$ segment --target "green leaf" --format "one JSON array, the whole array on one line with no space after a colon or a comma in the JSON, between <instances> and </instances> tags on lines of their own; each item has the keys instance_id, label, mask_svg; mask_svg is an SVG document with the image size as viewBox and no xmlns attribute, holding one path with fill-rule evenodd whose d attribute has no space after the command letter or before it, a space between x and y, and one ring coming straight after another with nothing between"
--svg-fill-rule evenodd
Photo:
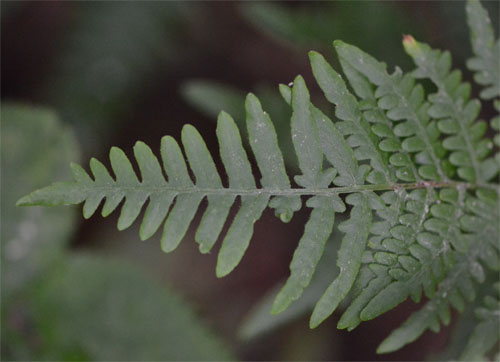
<instances>
[{"instance_id":1,"label":"green leaf","mask_svg":"<svg viewBox=\"0 0 500 362\"><path fill-rule=\"evenodd\" d=\"M277 142L277 136L273 125L267 113L263 111L260 102L253 94L249 94L246 99L245 105L247 114L247 128L250 144L262 176L261 181L262 188L286 189L290 188L290 182L286 172L282 155ZM270 206L276 209L276 215L283 220L289 221L295 211L299 210L301 205L300 199L296 197L277 197L271 202Z\"/></svg>"},{"instance_id":2,"label":"green leaf","mask_svg":"<svg viewBox=\"0 0 500 362\"><path fill-rule=\"evenodd\" d=\"M351 330L361 323L360 314L364 306L389 282L391 281L391 277L387 273L387 269L379 265L376 264L370 267L370 272L375 275L363 288L356 297L350 304L346 311L342 315L337 325L338 329L346 329Z\"/></svg>"},{"instance_id":3,"label":"green leaf","mask_svg":"<svg viewBox=\"0 0 500 362\"><path fill-rule=\"evenodd\" d=\"M414 313L408 320L381 343L377 349L377 353L381 354L393 352L398 350L408 343L415 341L430 325L439 325L436 315L430 311L425 309L418 313ZM424 315L423 312L427 312Z\"/></svg>"},{"instance_id":4,"label":"green leaf","mask_svg":"<svg viewBox=\"0 0 500 362\"><path fill-rule=\"evenodd\" d=\"M460 360L465 361L477 360L484 357L484 354L488 351L498 342L499 338L498 323L498 319L490 319L492 320L482 322L476 326L470 339L469 340L465 350L460 357Z\"/></svg>"},{"instance_id":5,"label":"green leaf","mask_svg":"<svg viewBox=\"0 0 500 362\"><path fill-rule=\"evenodd\" d=\"M446 277L439 283L438 291L424 307L410 316L400 327L395 330L382 342L377 351L379 353L388 353L399 349L403 346L417 339L426 329L430 329L436 332L440 330L440 319L444 324L449 324L449 311L450 305L462 313L465 307L464 300L472 301L475 297L475 292L471 278L471 274L478 258L484 258L485 254L491 257L495 260L491 268L498 271L498 252L489 247L489 240L498 240L498 228L493 227L489 228L483 224L474 237L476 241L474 248L470 249L467 254L463 254L453 253L454 262L453 267L446 273ZM498 217L498 210L490 209L491 213ZM473 237L469 233L468 237Z\"/></svg>"},{"instance_id":6,"label":"green leaf","mask_svg":"<svg viewBox=\"0 0 500 362\"><path fill-rule=\"evenodd\" d=\"M264 188L271 188L286 189L290 188L290 182L285 170L283 159L277 143L277 136L273 125L267 113L263 111L260 102L253 94L249 94L246 99L247 123L247 129L249 134L251 147L262 175L261 183Z\"/></svg>"},{"instance_id":7,"label":"green leaf","mask_svg":"<svg viewBox=\"0 0 500 362\"><path fill-rule=\"evenodd\" d=\"M223 277L230 273L237 265L240 261L248 246L253 232L254 223L260 218L269 201L269 195L260 195L258 196L242 197L241 207L229 229L222 243L221 249L219 253L216 269L216 273L218 277Z\"/></svg>"},{"instance_id":8,"label":"green leaf","mask_svg":"<svg viewBox=\"0 0 500 362\"><path fill-rule=\"evenodd\" d=\"M315 52L310 52L309 54L314 76L326 97L330 102L336 105L336 116L340 119L350 123L345 126L350 128L348 134L351 134L350 140L356 139L356 145L360 147L358 155L356 155L358 159L370 159L372 167L383 174L388 183L392 183L390 172L386 161L378 150L376 144L376 138L371 135L367 124L361 121L361 114L358 103L354 96L350 93L340 75L336 73L321 55ZM361 151L363 154L360 158Z\"/></svg>"},{"instance_id":9,"label":"green leaf","mask_svg":"<svg viewBox=\"0 0 500 362\"><path fill-rule=\"evenodd\" d=\"M337 307L350 290L357 276L360 267L362 255L364 251L371 223L371 211L365 197L361 194L354 194L349 196L348 203L355 205L352 209L350 219L342 223L338 228L345 233L345 237L343 238L337 262L340 272L337 278L333 281L325 292L321 297L315 307L310 322L311 328L315 328L323 321L334 312Z\"/></svg>"},{"instance_id":10,"label":"green leaf","mask_svg":"<svg viewBox=\"0 0 500 362\"><path fill-rule=\"evenodd\" d=\"M223 84L208 80L196 79L187 81L181 85L181 94L186 101L197 110L209 117L215 119L219 114L222 109L233 116L235 122L240 129L242 136L245 149L248 145L248 137L247 130L244 123L245 119L245 110L244 106L245 94L240 90L236 89L232 86ZM255 88L255 92L273 119L273 123L277 134L279 146L283 154L284 161L287 167L295 171L297 168L297 158L294 152L292 141L290 135L290 115L288 111L288 107L282 103L281 98L274 88L269 85L260 82Z\"/></svg>"},{"instance_id":11,"label":"green leaf","mask_svg":"<svg viewBox=\"0 0 500 362\"><path fill-rule=\"evenodd\" d=\"M253 189L256 187L252 173L251 166L245 151L243 148L239 131L234 121L230 115L222 111L219 116L217 127L217 136L219 141L220 153L225 169L229 179L229 185L234 188Z\"/></svg>"},{"instance_id":12,"label":"green leaf","mask_svg":"<svg viewBox=\"0 0 500 362\"><path fill-rule=\"evenodd\" d=\"M222 183L212 158L203 140L194 127L190 127L185 126L183 130L183 143L190 166L193 171L196 181L196 186L214 189L222 189ZM200 245L200 250L207 253L215 243L227 217L235 197L231 195L217 197L211 194L208 198L208 206L204 214L196 233L195 238ZM234 135L236 143L239 139L239 133ZM247 160L245 153L243 157Z\"/></svg>"},{"instance_id":13,"label":"green leaf","mask_svg":"<svg viewBox=\"0 0 500 362\"><path fill-rule=\"evenodd\" d=\"M500 96L500 44L499 40L495 41L494 33L491 21L486 11L478 0L468 0L466 7L467 20L470 31L471 41L473 51L476 57L469 60L467 63L468 68L476 72L474 78L477 83L487 87L480 92L480 97L484 99L491 99Z\"/></svg>"},{"instance_id":14,"label":"green leaf","mask_svg":"<svg viewBox=\"0 0 500 362\"><path fill-rule=\"evenodd\" d=\"M82 4L72 20L72 26L65 31L67 41L62 42L58 48L58 58L57 65L40 85L40 92L44 94L44 101L52 105L59 111L63 120L75 126L78 130L80 139L84 140L82 146L86 152L91 152L98 148L99 143L111 138L116 128L123 126L123 120L134 108L133 103L138 95L138 88L150 79L153 69L161 68L168 74L172 74L171 65L183 60L182 43L176 36L183 25L188 25L190 17L186 15L185 4L171 2L159 4L145 4L140 7L128 2L115 6L106 3Z\"/></svg>"},{"instance_id":15,"label":"green leaf","mask_svg":"<svg viewBox=\"0 0 500 362\"><path fill-rule=\"evenodd\" d=\"M485 182L496 174L498 167L494 162L489 168L482 168L481 163L491 150L487 149L484 153L480 154L476 151L484 141L484 126L476 119L480 110L480 103L476 100L469 100L468 93L464 94L459 88L470 88L469 84L461 82L461 75L459 71L451 71L451 57L449 53L431 49L427 44L418 42L410 36L406 36L403 42L406 51L413 59L418 68L413 72L417 77L430 79L439 88L436 93L428 95L432 105L428 111L431 116L442 119L438 124L438 128L450 136L446 137L443 143L444 147L450 150L458 150L462 152L452 152L449 159L452 164L458 167L457 174L463 179L470 182L472 181ZM442 110L437 113L437 109ZM430 174L428 178L433 178ZM442 67L444 62L446 66Z\"/></svg>"},{"instance_id":16,"label":"green leaf","mask_svg":"<svg viewBox=\"0 0 500 362\"><path fill-rule=\"evenodd\" d=\"M332 231L335 211L340 212L344 211L345 207L340 199L334 200L323 197L314 197L307 202L307 206L313 208L310 218L306 224L304 233L300 240L290 265L291 275L275 299L271 312L273 314L277 314L283 312L291 303L299 298L303 292L304 288L310 283L315 269L322 255L326 242Z\"/></svg>"},{"instance_id":17,"label":"green leaf","mask_svg":"<svg viewBox=\"0 0 500 362\"><path fill-rule=\"evenodd\" d=\"M182 359L197 360L202 359L227 360L232 358L226 347L199 321L188 304L171 291L159 285L140 271L123 262L104 260L88 256L71 257L41 284L30 301L46 358L55 359L62 359L72 351L80 351L91 360L178 360Z\"/></svg>"},{"instance_id":18,"label":"green leaf","mask_svg":"<svg viewBox=\"0 0 500 362\"><path fill-rule=\"evenodd\" d=\"M421 111L427 109L421 85L415 85L414 78L410 75L403 76L398 68L391 76L387 73L385 65L356 47L336 40L334 46L340 58L362 74L378 87L374 95L380 100L389 96L394 99L386 113L388 118L398 122L406 120L413 124L414 136L408 148L402 147L408 152L416 152L425 149L425 156L430 162L435 168L440 179L448 180L448 175L443 168L441 159L445 156L440 149L439 132L430 121L428 116Z\"/></svg>"},{"instance_id":19,"label":"green leaf","mask_svg":"<svg viewBox=\"0 0 500 362\"><path fill-rule=\"evenodd\" d=\"M295 177L296 182L303 187L308 187L321 186L320 176L323 160L318 130L310 111L310 106L309 93L302 77L298 76L295 80L292 92L292 105L293 113L291 119L292 140L298 157L299 165L303 175ZM322 186L327 188L328 184Z\"/></svg>"},{"instance_id":20,"label":"green leaf","mask_svg":"<svg viewBox=\"0 0 500 362\"><path fill-rule=\"evenodd\" d=\"M476 317L481 321L475 327L460 357L460 360L465 361L476 359L486 360L486 355L498 342L500 338L500 331L498 327L500 320L499 312L500 308L500 283L496 282L493 286L495 296L487 295L484 299L482 307L476 309L475 311Z\"/></svg>"},{"instance_id":21,"label":"green leaf","mask_svg":"<svg viewBox=\"0 0 500 362\"><path fill-rule=\"evenodd\" d=\"M201 252L208 252L220 237L222 241L216 269L217 277L225 276L238 265L250 243L255 223L268 205L282 221L287 222L302 205L301 196L310 197L305 204L312 210L290 265L291 274L273 303L272 313L282 312L301 296L311 282L333 228L335 214L346 210L343 198L352 205L351 218L338 227L345 232L337 262L340 272L319 302L312 316L311 325L316 326L332 313L350 292L350 301L337 326L351 330L362 322L383 314L409 298L418 303L424 295L428 302L382 343L379 352L393 351L416 339L426 330L438 331L441 325L451 323L451 307L462 312L477 295L476 284L484 282L500 269L498 238L499 198L498 179L498 137L491 138L486 122L477 120L482 104L470 98L471 86L463 81L460 71L452 69L451 53L438 51L405 35L403 45L418 67L408 75L399 68L389 74L385 65L356 47L339 41L333 42L349 84L316 52L309 53L313 73L327 100L333 104L336 118L330 117L311 103L310 94L301 75L290 86L280 85L280 93L293 111L287 131L283 132L283 120L273 123L256 96L249 94L245 101L247 137L260 181L256 181L235 121L225 111L219 114L217 133L221 159L229 182L225 183L200 134L191 126L183 128L182 141L189 165L189 170L180 148L172 138L164 137L161 147L162 166L147 145L138 142L133 150L140 172L140 178L123 151L113 147L110 156L114 177L96 159L90 162L90 174L77 164L71 165L74 182L58 183L27 195L19 201L20 205L47 205L84 203L84 217L90 217L104 200L102 214L106 216L121 206L118 229L129 227L147 205L140 231L141 239L151 237L163 222L162 250L174 251L188 230L204 198L209 202L199 225L192 227ZM488 87L481 96L491 98L493 86L487 77L490 65L483 60L498 52L479 3L469 1L475 46L488 40L471 64L478 71L477 80ZM287 174L280 144L293 145L300 173ZM473 334L470 356L483 353L495 338L481 340ZM427 96L419 78L428 78L438 89ZM490 298L477 315L485 316L494 309ZM492 117L491 128L498 131L498 117ZM292 310L304 311L301 303L292 305ZM230 208L235 209L235 216L228 222ZM283 143L283 134L290 135L288 142ZM493 102L498 111L500 102Z\"/></svg>"},{"instance_id":22,"label":"green leaf","mask_svg":"<svg viewBox=\"0 0 500 362\"><path fill-rule=\"evenodd\" d=\"M324 156L339 174L333 181L334 185L342 186L355 185L358 181L361 183L364 175L364 170L360 171L353 151L347 143L343 136L328 116L327 116L311 103L310 108L311 115L315 121L319 136L319 142ZM291 104L291 90L288 86L281 84L280 91L287 104Z\"/></svg>"},{"instance_id":23,"label":"green leaf","mask_svg":"<svg viewBox=\"0 0 500 362\"><path fill-rule=\"evenodd\" d=\"M208 117L213 118L217 117L222 110L229 114L232 114L237 122L243 121L245 115L243 105L245 98L244 92L229 86L206 80L198 79L193 79L182 84L180 91L184 99L193 107Z\"/></svg>"}]
</instances>

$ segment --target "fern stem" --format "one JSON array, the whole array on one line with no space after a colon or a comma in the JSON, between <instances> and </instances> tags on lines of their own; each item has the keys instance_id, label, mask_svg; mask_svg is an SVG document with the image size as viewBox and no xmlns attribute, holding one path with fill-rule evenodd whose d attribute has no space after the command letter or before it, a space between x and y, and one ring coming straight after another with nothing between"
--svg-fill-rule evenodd
<instances>
[{"instance_id":1,"label":"fern stem","mask_svg":"<svg viewBox=\"0 0 500 362\"><path fill-rule=\"evenodd\" d=\"M205 188L195 187L186 188L172 187L168 185L161 187L153 187L149 185L131 186L104 187L100 186L96 186L85 189L81 188L82 191L111 191L118 188L124 191L128 190L133 191L143 191L151 194L161 192L171 192L177 194L189 194L218 195L230 195L253 196L260 195L281 196L304 196L308 195L321 196L325 196L358 192L369 191L408 190L414 189L429 188L442 188L475 189L484 188L493 190L500 194L499 186L495 184L485 183L468 183L453 181L425 181L423 182L391 184L377 184L355 185L343 187L325 188L296 188L284 189L262 188L248 189L226 188Z\"/></svg>"}]
</instances>

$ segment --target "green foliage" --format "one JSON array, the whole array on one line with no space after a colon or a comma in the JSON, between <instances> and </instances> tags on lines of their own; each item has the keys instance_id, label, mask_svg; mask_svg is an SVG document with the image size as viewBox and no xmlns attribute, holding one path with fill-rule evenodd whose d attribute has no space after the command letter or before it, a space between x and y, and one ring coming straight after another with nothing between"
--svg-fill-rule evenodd
<instances>
[{"instance_id":1,"label":"green foliage","mask_svg":"<svg viewBox=\"0 0 500 362\"><path fill-rule=\"evenodd\" d=\"M2 360L33 360L28 344L19 325L27 325L22 322L23 316L22 310L25 303L25 293L64 253L64 249L75 227L76 210L19 208L12 207L15 202L25 191L26 187L39 187L49 182L55 174L59 177L68 177L67 170L68 161L79 158L78 148L73 135L68 129L61 126L56 115L47 109L8 103L3 103L1 113L1 160L2 164L1 183L1 213L2 217L1 238L1 306Z\"/></svg>"},{"instance_id":2,"label":"green foliage","mask_svg":"<svg viewBox=\"0 0 500 362\"><path fill-rule=\"evenodd\" d=\"M462 361L468 361L482 358L498 341L500 332L498 327L500 323L500 316L498 312L500 305L500 283L493 284L494 296L488 294L484 299L484 306L476 309L475 313L480 322L476 325L468 342L460 358Z\"/></svg>"},{"instance_id":3,"label":"green foliage","mask_svg":"<svg viewBox=\"0 0 500 362\"><path fill-rule=\"evenodd\" d=\"M220 156L229 181L226 188L201 135L189 124L182 129L182 144L195 182L191 178L181 149L173 138L165 136L161 144L161 165L149 147L138 141L133 151L142 176L140 181L124 152L115 147L109 152L113 178L103 164L93 158L90 162L91 176L80 166L72 164L74 181L57 183L34 192L19 200L18 205L52 205L84 203L83 217L91 217L105 198L102 213L106 217L123 202L118 223L119 230L129 227L149 200L140 229L140 239L148 239L164 224L161 240L162 250L172 252L184 237L203 199L209 202L194 236L204 254L212 249L226 222L230 224L219 253L216 272L219 277L227 275L239 264L250 242L254 224L268 205L282 221L288 222L302 204L300 196L310 196L305 205L312 210L290 265L291 274L273 302L272 313L283 312L304 293L311 281L333 229L335 214L347 212L350 216L337 228L344 233L337 258L338 273L315 306L310 323L315 328L348 297L350 301L337 326L349 330L390 310L409 298L418 303L424 294L428 301L422 309L414 313L379 346L378 353L392 352L415 340L427 329L435 331L450 323L450 306L462 313L466 303L475 299L477 283L483 283L489 274L499 276L499 214L498 159L491 155L495 145L487 135L488 123L477 120L482 103L470 98L470 85L461 81L461 72L451 69L451 56L407 36L402 43L416 65L415 71L406 74L398 68L390 74L385 64L352 45L336 40L334 46L353 94L343 79L317 51L309 53L313 74L327 100L336 107L333 121L312 103L304 79L298 75L291 86L280 85L281 94L292 110L290 131L300 173L293 178L294 188L287 173L274 126L255 95L249 94L245 101L248 142L261 175L260 181L255 179L235 121L225 112L220 112L217 128ZM477 0L467 4L475 60L468 65L478 73L475 81L487 87L480 95L487 100L498 96L498 85L489 81L498 62L490 25L485 12ZM478 337L492 328L488 315L498 313L498 306L489 298L478 312L481 320L470 337L463 357L485 355L498 339L498 334L490 334L486 340ZM419 78L428 78L435 86L437 91L427 96ZM240 206L233 220L227 221L230 210L238 200ZM499 130L498 117L491 122L492 129Z\"/></svg>"},{"instance_id":4,"label":"green foliage","mask_svg":"<svg viewBox=\"0 0 500 362\"><path fill-rule=\"evenodd\" d=\"M237 89L206 80L191 80L184 83L181 88L181 92L184 98L191 106L200 110L204 114L210 117L216 118L222 108L228 113L231 114L238 126L244 126L243 122L245 115L243 106L245 97L245 93Z\"/></svg>"},{"instance_id":5,"label":"green foliage","mask_svg":"<svg viewBox=\"0 0 500 362\"><path fill-rule=\"evenodd\" d=\"M30 298L37 325L44 338L43 353L47 358L57 360L145 360L230 360L231 356L215 337L201 325L187 303L169 289L159 285L148 276L123 262L104 260L89 255L70 258L47 277L46 281L37 289Z\"/></svg>"},{"instance_id":6,"label":"green foliage","mask_svg":"<svg viewBox=\"0 0 500 362\"><path fill-rule=\"evenodd\" d=\"M394 3L388 2L367 2L360 6L355 2L341 1L343 2L327 2L317 3L312 6L304 6L300 4L291 7L279 2L244 2L240 7L242 15L258 31L271 37L281 44L302 51L315 47L320 47L326 51L331 52L331 40L337 38L360 45L372 54L382 55L390 48L393 59L389 60L395 64L408 63L402 54L392 50L399 49L400 44L393 33L404 30L420 36L425 34L425 29L411 17L403 13L401 7ZM379 45L379 39L384 39L384 45L383 50ZM446 10L449 11L455 5L449 5Z\"/></svg>"},{"instance_id":7,"label":"green foliage","mask_svg":"<svg viewBox=\"0 0 500 362\"><path fill-rule=\"evenodd\" d=\"M68 129L61 126L57 117L53 112L45 109L7 103L2 105L1 141L1 160L2 166L1 181L2 185L1 194L2 201L1 205L2 225L1 231L2 297L4 301L35 278L61 254L67 240L74 230L75 210L48 209L43 211L29 208L13 208L12 206L27 188L38 188L49 182L54 177L68 177L67 163L80 157L73 133Z\"/></svg>"},{"instance_id":8,"label":"green foliage","mask_svg":"<svg viewBox=\"0 0 500 362\"><path fill-rule=\"evenodd\" d=\"M486 99L497 98L500 94L500 43L498 39L495 41L494 33L491 22L487 12L478 1L469 1L466 8L468 24L470 29L472 48L475 57L470 59L467 63L469 69L476 72L474 79L477 83L486 87L480 94L481 98Z\"/></svg>"},{"instance_id":9,"label":"green foliage","mask_svg":"<svg viewBox=\"0 0 500 362\"><path fill-rule=\"evenodd\" d=\"M83 143L83 153L94 152L107 139L118 124L123 125L133 106L144 90L141 85L157 75L153 69L160 67L167 69L186 57L182 44L177 39L179 31L189 21L193 21L198 15L196 11L186 11L186 4L178 2L148 3L82 3L77 3L58 47L58 62L51 67L48 80L39 92L45 94L45 99L57 109L64 121L70 123L76 128L79 141Z\"/></svg>"}]
</instances>

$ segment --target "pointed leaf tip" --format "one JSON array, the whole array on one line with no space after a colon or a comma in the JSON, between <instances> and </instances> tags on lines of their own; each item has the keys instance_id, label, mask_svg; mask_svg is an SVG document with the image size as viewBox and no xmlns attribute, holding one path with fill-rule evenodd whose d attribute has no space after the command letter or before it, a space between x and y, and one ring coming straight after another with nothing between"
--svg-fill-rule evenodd
<instances>
[{"instance_id":1,"label":"pointed leaf tip","mask_svg":"<svg viewBox=\"0 0 500 362\"><path fill-rule=\"evenodd\" d=\"M217 263L216 268L216 277L218 278L222 278L228 275L234 268L228 268L227 265L222 265L221 263Z\"/></svg>"},{"instance_id":2,"label":"pointed leaf tip","mask_svg":"<svg viewBox=\"0 0 500 362\"><path fill-rule=\"evenodd\" d=\"M419 44L412 35L403 35L403 45L406 52L408 54L413 57L417 56L421 49Z\"/></svg>"},{"instance_id":3,"label":"pointed leaf tip","mask_svg":"<svg viewBox=\"0 0 500 362\"><path fill-rule=\"evenodd\" d=\"M297 82L301 83L298 85L304 85L305 87L305 81L303 77L300 74L296 76L293 83L294 85L295 86Z\"/></svg>"},{"instance_id":4,"label":"pointed leaf tip","mask_svg":"<svg viewBox=\"0 0 500 362\"><path fill-rule=\"evenodd\" d=\"M260 105L260 101L259 100L256 96L255 94L250 92L249 94L248 92L245 102L245 104L248 108L248 106L256 104Z\"/></svg>"},{"instance_id":5,"label":"pointed leaf tip","mask_svg":"<svg viewBox=\"0 0 500 362\"><path fill-rule=\"evenodd\" d=\"M283 84L280 84L279 86L279 90L281 95L286 102L290 105L291 103L291 87L287 85Z\"/></svg>"},{"instance_id":6,"label":"pointed leaf tip","mask_svg":"<svg viewBox=\"0 0 500 362\"><path fill-rule=\"evenodd\" d=\"M309 321L309 327L310 329L314 329L316 328L320 325L322 321L316 320L314 317L314 320L312 315Z\"/></svg>"},{"instance_id":7,"label":"pointed leaf tip","mask_svg":"<svg viewBox=\"0 0 500 362\"><path fill-rule=\"evenodd\" d=\"M334 40L333 42L333 46L336 48L344 46L347 43L345 43L341 40Z\"/></svg>"},{"instance_id":8,"label":"pointed leaf tip","mask_svg":"<svg viewBox=\"0 0 500 362\"><path fill-rule=\"evenodd\" d=\"M408 34L403 34L403 43L406 44L411 44L416 42L413 36Z\"/></svg>"},{"instance_id":9,"label":"pointed leaf tip","mask_svg":"<svg viewBox=\"0 0 500 362\"><path fill-rule=\"evenodd\" d=\"M219 118L223 118L228 119L226 118L231 117L230 114L223 110L221 110L218 115L218 120Z\"/></svg>"},{"instance_id":10,"label":"pointed leaf tip","mask_svg":"<svg viewBox=\"0 0 500 362\"><path fill-rule=\"evenodd\" d=\"M137 140L134 145L134 147L144 147L142 146L150 147L142 141L141 140Z\"/></svg>"},{"instance_id":11,"label":"pointed leaf tip","mask_svg":"<svg viewBox=\"0 0 500 362\"><path fill-rule=\"evenodd\" d=\"M276 315L282 313L286 308L287 307L283 307L282 304L277 302L277 300L276 298L272 306L270 313L272 315Z\"/></svg>"},{"instance_id":12,"label":"pointed leaf tip","mask_svg":"<svg viewBox=\"0 0 500 362\"><path fill-rule=\"evenodd\" d=\"M318 52L314 51L310 51L308 55L309 55L309 59L311 63L316 59L319 57L323 58L322 57L322 55Z\"/></svg>"},{"instance_id":13,"label":"pointed leaf tip","mask_svg":"<svg viewBox=\"0 0 500 362\"><path fill-rule=\"evenodd\" d=\"M182 128L181 133L181 137L187 133L190 132L197 132L196 128L193 125L189 124L185 124Z\"/></svg>"},{"instance_id":14,"label":"pointed leaf tip","mask_svg":"<svg viewBox=\"0 0 500 362\"><path fill-rule=\"evenodd\" d=\"M29 194L22 197L18 200L17 199L16 205L17 207L24 206L30 206L29 198Z\"/></svg>"}]
</instances>

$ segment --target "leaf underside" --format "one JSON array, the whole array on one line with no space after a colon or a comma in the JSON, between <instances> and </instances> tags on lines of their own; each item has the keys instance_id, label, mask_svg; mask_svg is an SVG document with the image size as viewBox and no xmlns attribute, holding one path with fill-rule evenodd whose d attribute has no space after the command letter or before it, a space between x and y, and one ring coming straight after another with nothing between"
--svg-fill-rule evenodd
<instances>
[{"instance_id":1,"label":"leaf underside","mask_svg":"<svg viewBox=\"0 0 500 362\"><path fill-rule=\"evenodd\" d=\"M134 147L134 155L140 170L140 179L124 152L114 146L109 153L113 175L96 158L90 161L90 174L80 166L72 163L73 181L56 183L19 199L18 205L62 205L83 203L84 218L90 218L103 202L101 214L107 216L122 205L117 229L126 229L136 220L146 204L139 233L142 241L152 237L162 226L161 247L166 252L172 252L183 239L202 201L206 198L208 205L196 230L195 239L202 253L208 253L219 238L223 239L215 272L220 277L229 274L242 259L252 237L254 225L267 207L273 208L277 217L287 223L302 206L301 196L310 196L305 205L312 210L290 265L290 276L274 301L272 313L280 313L300 297L312 278L334 225L335 214L349 211L349 217L338 226L343 234L337 260L338 274L315 306L310 323L313 329L332 314L343 299L349 296L350 301L337 326L349 330L392 309L409 297L418 303L424 294L429 301L380 345L378 353L392 352L417 339L427 328L437 332L441 324L450 324L450 306L459 311L475 297L475 285L499 270L498 135L492 140L486 136L489 127L498 133L500 121L497 116L489 123L478 119L481 102L470 98L470 84L463 82L460 71L452 69L450 53L436 50L406 35L403 44L416 66L413 72L404 74L399 68L389 74L385 65L354 46L336 40L334 46L351 91L344 80L318 52L310 52L310 60L314 76L326 98L335 107L334 117L329 117L312 104L304 79L298 75L291 86L280 85L280 93L293 110L290 122L292 140L301 173L293 178L295 189L287 173L272 121L253 94L248 95L245 102L248 143L258 167L260 179L255 178L236 123L227 112L220 112L216 130L221 159L229 182L226 188L203 139L194 126L186 125L182 131L182 147L170 136L162 137L160 161L146 144L138 141ZM479 94L482 99L499 98L498 75L498 48L486 13L478 1L469 1L467 8L475 57L469 63L478 84L487 87ZM498 312L498 307L489 300L464 352L465 357L483 355L494 345L498 334L483 342L479 336L492 328L484 314ZM427 78L436 86L437 92L427 95L417 79ZM233 220L228 220L229 212L235 203L240 204ZM229 226L225 235L220 236L225 223Z\"/></svg>"}]
</instances>

